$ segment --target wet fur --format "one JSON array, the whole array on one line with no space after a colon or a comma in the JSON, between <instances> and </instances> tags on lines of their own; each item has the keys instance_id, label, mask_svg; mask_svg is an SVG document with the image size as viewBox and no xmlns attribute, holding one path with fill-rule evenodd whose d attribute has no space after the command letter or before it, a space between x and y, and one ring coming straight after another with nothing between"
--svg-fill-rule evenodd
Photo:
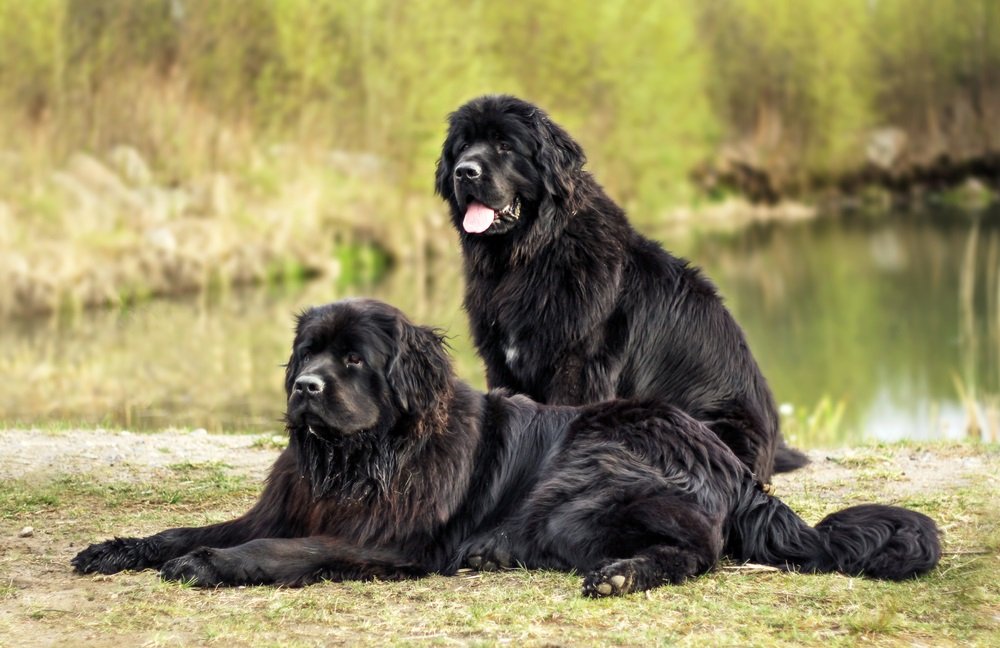
<instances>
[{"instance_id":1,"label":"wet fur","mask_svg":"<svg viewBox=\"0 0 1000 648\"><path fill-rule=\"evenodd\" d=\"M485 96L469 102L450 116L448 132L437 167L436 190L449 204L463 249L466 280L465 304L475 344L486 366L489 388L503 387L548 404L584 405L614 398L649 400L676 406L709 426L765 483L774 471L790 471L808 462L804 455L783 445L773 397L740 329L723 304L713 285L696 269L632 229L623 211L584 168L585 154L579 144L538 107L510 96ZM522 201L522 216L512 230L471 234L464 231L461 223L470 197L495 207L510 203L515 195ZM470 162L481 165L483 175L473 180L455 174L456 165Z\"/></svg>"},{"instance_id":2,"label":"wet fur","mask_svg":"<svg viewBox=\"0 0 1000 648\"><path fill-rule=\"evenodd\" d=\"M504 391L477 393L454 376L440 336L433 330L411 324L397 309L373 300L351 300L313 309L300 316L287 374L289 445L276 460L259 501L240 519L204 527L170 529L146 538L118 538L87 547L71 561L78 573L112 573L128 569L158 568L162 577L203 586L269 584L296 586L326 580L413 578L433 572L449 574L465 563L481 570L514 565L577 571L583 575L583 593L590 596L624 594L684 580L712 569L722 555L803 571L836 571L899 580L932 570L940 555L937 531L929 517L907 509L870 505L845 509L810 528L777 498L766 495L753 475L706 426L671 405L618 401L583 407L547 406ZM301 387L305 375L323 379L323 391L308 395Z\"/></svg>"}]
</instances>

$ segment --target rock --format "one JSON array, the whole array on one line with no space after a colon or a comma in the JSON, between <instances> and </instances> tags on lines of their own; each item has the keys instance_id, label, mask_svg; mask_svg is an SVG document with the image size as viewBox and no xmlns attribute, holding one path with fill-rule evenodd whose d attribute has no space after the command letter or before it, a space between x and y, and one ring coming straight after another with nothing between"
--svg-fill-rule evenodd
<instances>
[{"instance_id":1,"label":"rock","mask_svg":"<svg viewBox=\"0 0 1000 648\"><path fill-rule=\"evenodd\" d=\"M875 130L869 133L865 148L866 159L871 164L881 169L886 170L893 168L905 152L907 145L907 134L899 128L888 127Z\"/></svg>"},{"instance_id":2,"label":"rock","mask_svg":"<svg viewBox=\"0 0 1000 648\"><path fill-rule=\"evenodd\" d=\"M153 178L151 170L139 152L133 147L121 145L115 147L108 153L108 160L124 179L134 186L144 186L150 184Z\"/></svg>"},{"instance_id":3,"label":"rock","mask_svg":"<svg viewBox=\"0 0 1000 648\"><path fill-rule=\"evenodd\" d=\"M17 536L21 538L26 538L34 536L34 531L33 527L29 526L24 526L20 531Z\"/></svg>"},{"instance_id":4,"label":"rock","mask_svg":"<svg viewBox=\"0 0 1000 648\"><path fill-rule=\"evenodd\" d=\"M167 253L172 254L176 252L177 248L177 240L172 230L164 226L147 229L144 234L147 241L154 247Z\"/></svg>"},{"instance_id":5,"label":"rock","mask_svg":"<svg viewBox=\"0 0 1000 648\"><path fill-rule=\"evenodd\" d=\"M100 198L102 203L116 205L137 212L143 212L143 201L138 193L128 188L119 176L110 168L93 157L83 153L75 153L69 159L66 170Z\"/></svg>"}]
</instances>

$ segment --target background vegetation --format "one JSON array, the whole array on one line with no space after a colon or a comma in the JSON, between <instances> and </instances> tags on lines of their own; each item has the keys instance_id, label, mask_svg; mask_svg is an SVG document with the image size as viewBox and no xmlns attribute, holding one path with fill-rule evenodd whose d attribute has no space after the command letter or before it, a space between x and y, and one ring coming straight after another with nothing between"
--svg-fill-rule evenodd
<instances>
[{"instance_id":1,"label":"background vegetation","mask_svg":"<svg viewBox=\"0 0 1000 648\"><path fill-rule=\"evenodd\" d=\"M1000 146L1000 127L992 117L1000 105L1000 6L991 0L685 0L668 3L628 0L570 5L552 0L530 0L524 3L301 0L40 0L0 2L0 36L5 44L0 65L0 96L8 123L2 144L15 150L42 147L57 163L79 149L102 152L125 142L138 148L167 183L230 165L247 154L238 145L270 141L369 152L390 158L400 177L422 193L440 141L444 115L464 100L483 92L509 91L539 102L581 137L616 195L656 205L675 197L690 165L723 142L751 142L760 154L816 169L834 168L861 158L867 129L894 126L913 136L917 154L966 153Z\"/></svg>"},{"instance_id":2,"label":"background vegetation","mask_svg":"<svg viewBox=\"0 0 1000 648\"><path fill-rule=\"evenodd\" d=\"M0 248L13 251L0 262L0 312L34 312L271 278L331 272L329 260L354 244L375 241L394 254L441 211L429 188L446 114L469 98L485 92L514 92L544 106L582 140L602 181L641 223L660 220L677 204L696 200L687 175L701 160L732 154L786 175L832 173L864 161L874 131L884 133L891 159L968 155L1000 148L1000 66L1000 5L990 0L685 0L668 3L626 0L570 5L552 0L519 3L304 0L0 0Z\"/></svg>"}]
</instances>

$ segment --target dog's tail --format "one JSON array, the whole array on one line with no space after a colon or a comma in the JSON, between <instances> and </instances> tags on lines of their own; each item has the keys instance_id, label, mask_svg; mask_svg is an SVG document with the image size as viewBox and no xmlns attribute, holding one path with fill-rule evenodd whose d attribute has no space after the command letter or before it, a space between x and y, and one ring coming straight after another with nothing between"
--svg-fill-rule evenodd
<instances>
[{"instance_id":1,"label":"dog's tail","mask_svg":"<svg viewBox=\"0 0 1000 648\"><path fill-rule=\"evenodd\" d=\"M781 473L790 472L806 466L810 461L807 455L802 452L787 445L783 437L779 439L778 445L775 451L774 462L774 473Z\"/></svg>"},{"instance_id":2,"label":"dog's tail","mask_svg":"<svg viewBox=\"0 0 1000 648\"><path fill-rule=\"evenodd\" d=\"M941 553L938 529L932 519L918 512L898 507L872 504L855 506L830 514L814 527L808 525L782 501L766 494L758 488L752 487L746 490L733 516L727 552L736 558L786 569L808 572L834 572L890 580L905 580L925 573L937 566Z\"/></svg>"}]
</instances>

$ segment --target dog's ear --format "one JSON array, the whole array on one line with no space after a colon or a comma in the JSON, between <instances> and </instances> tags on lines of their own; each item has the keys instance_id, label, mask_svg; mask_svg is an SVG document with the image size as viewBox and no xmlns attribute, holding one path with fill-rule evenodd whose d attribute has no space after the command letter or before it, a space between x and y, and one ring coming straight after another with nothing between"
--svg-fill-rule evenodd
<instances>
[{"instance_id":1,"label":"dog's ear","mask_svg":"<svg viewBox=\"0 0 1000 648\"><path fill-rule=\"evenodd\" d=\"M541 173L545 189L555 202L564 203L571 200L578 175L586 161L585 153L582 148L568 133L555 123L542 110L536 110L532 117L534 127L539 139L536 161Z\"/></svg>"},{"instance_id":2,"label":"dog's ear","mask_svg":"<svg viewBox=\"0 0 1000 648\"><path fill-rule=\"evenodd\" d=\"M307 323L315 314L315 308L307 308L295 316L296 325L294 339L288 362L285 366L285 384L286 398L290 396L292 392L294 382L299 371L299 364L296 359L296 348L302 343L303 331Z\"/></svg>"},{"instance_id":3,"label":"dog's ear","mask_svg":"<svg viewBox=\"0 0 1000 648\"><path fill-rule=\"evenodd\" d=\"M445 351L443 338L435 329L414 325L401 317L396 319L395 332L395 353L387 372L387 381L402 410L408 414L419 416L432 410L441 399L447 398L450 391L452 371L449 359Z\"/></svg>"},{"instance_id":4,"label":"dog's ear","mask_svg":"<svg viewBox=\"0 0 1000 648\"><path fill-rule=\"evenodd\" d=\"M452 179L453 173L454 160L451 152L451 146L452 136L450 131L442 147L441 155L437 162L435 178L435 192L447 201L450 201L454 192L454 184Z\"/></svg>"}]
</instances>

